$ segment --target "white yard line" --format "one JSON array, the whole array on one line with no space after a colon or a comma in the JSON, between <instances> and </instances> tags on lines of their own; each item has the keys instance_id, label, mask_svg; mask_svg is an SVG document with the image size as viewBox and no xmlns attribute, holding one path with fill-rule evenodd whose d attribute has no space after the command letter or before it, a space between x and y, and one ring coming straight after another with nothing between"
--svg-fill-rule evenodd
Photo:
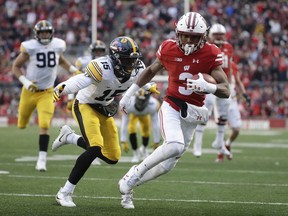
<instances>
[{"instance_id":1,"label":"white yard line","mask_svg":"<svg viewBox=\"0 0 288 216\"><path fill-rule=\"evenodd\" d=\"M193 203L211 203L230 204L237 204L256 205L265 205L284 206L288 206L288 203L282 203L276 202L278 203L268 202L252 202L244 201L224 200L226 201L218 200L199 200L179 199L156 199L138 198L134 198L134 200L149 201L169 202L186 202ZM55 195L45 194L23 194L5 193L0 193L0 196L6 196L25 197L55 197ZM111 197L85 196L72 196L76 198L93 199L108 199L120 200L120 197Z\"/></svg>"}]
</instances>

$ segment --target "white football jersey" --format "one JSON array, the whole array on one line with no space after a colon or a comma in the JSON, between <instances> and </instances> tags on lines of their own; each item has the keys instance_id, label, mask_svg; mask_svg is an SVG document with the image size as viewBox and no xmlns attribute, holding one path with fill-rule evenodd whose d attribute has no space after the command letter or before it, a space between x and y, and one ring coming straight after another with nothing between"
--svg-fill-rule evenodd
<instances>
[{"instance_id":1,"label":"white football jersey","mask_svg":"<svg viewBox=\"0 0 288 216\"><path fill-rule=\"evenodd\" d=\"M75 61L75 65L80 71L84 72L84 71L86 67L92 59L92 56L91 55L87 56L89 55L85 56L84 56L77 58L77 60Z\"/></svg>"},{"instance_id":2,"label":"white football jersey","mask_svg":"<svg viewBox=\"0 0 288 216\"><path fill-rule=\"evenodd\" d=\"M40 89L47 89L53 87L57 74L57 67L59 64L60 53L61 55L66 49L66 43L64 40L54 37L50 43L46 45L39 43L36 39L32 39L27 41L22 42L21 45L20 51L29 54L29 62L27 66L26 72L26 76L29 80L34 82L38 87Z\"/></svg>"},{"instance_id":3,"label":"white football jersey","mask_svg":"<svg viewBox=\"0 0 288 216\"><path fill-rule=\"evenodd\" d=\"M85 104L101 104L105 106L109 104L113 101L115 96L121 95L135 82L137 78L140 74L145 68L144 62L139 61L137 68L132 71L131 76L127 81L121 83L115 75L113 66L112 61L108 55L92 60L85 69L85 73L74 76L67 80L61 83L66 85L62 93L63 94L69 94L78 92L76 98L80 103Z\"/></svg>"}]
</instances>

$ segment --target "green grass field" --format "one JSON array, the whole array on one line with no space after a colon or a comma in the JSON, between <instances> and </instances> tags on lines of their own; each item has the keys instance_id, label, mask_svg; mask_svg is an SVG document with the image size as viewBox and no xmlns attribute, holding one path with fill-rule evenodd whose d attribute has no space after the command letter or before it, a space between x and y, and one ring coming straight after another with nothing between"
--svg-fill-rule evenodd
<instances>
[{"instance_id":1,"label":"green grass field","mask_svg":"<svg viewBox=\"0 0 288 216\"><path fill-rule=\"evenodd\" d=\"M281 216L288 215L288 132L283 130L255 131L244 130L233 147L234 157L232 161L225 160L222 164L214 163L216 152L209 147L215 134L212 130L205 130L204 147L204 155L200 158L195 158L190 151L186 152L177 165L169 174L165 175L154 181L135 189L134 198L135 210L121 209L120 198L117 182L128 170L132 164L128 162L122 162L133 153L123 153L123 160L117 164L113 166L102 163L102 165L92 165L75 190L73 199L77 206L76 208L67 208L56 205L55 196L61 186L63 186L77 157L83 151L75 146L64 146L56 152L49 151L48 155L47 172L38 172L34 170L38 151L38 128L34 126L24 130L20 130L15 127L0 128L0 188L0 215L7 216L19 215L24 216L49 215L54 216L63 215L72 216L113 215L117 216L142 215L148 216L152 215L165 216L169 215L222 216ZM50 144L58 134L58 128L52 128ZM3 174L3 170L9 172L9 174Z\"/></svg>"}]
</instances>

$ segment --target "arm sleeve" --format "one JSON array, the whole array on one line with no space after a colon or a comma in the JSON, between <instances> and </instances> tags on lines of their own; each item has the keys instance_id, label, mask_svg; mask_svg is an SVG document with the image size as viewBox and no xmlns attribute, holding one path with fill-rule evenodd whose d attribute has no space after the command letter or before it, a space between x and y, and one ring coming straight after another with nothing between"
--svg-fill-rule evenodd
<instances>
[{"instance_id":1,"label":"arm sleeve","mask_svg":"<svg viewBox=\"0 0 288 216\"><path fill-rule=\"evenodd\" d=\"M93 80L89 77L84 75L84 74L81 74L74 76L63 82L60 84L64 84L65 86L64 90L63 90L62 94L69 94L76 93L80 90L88 86L93 83Z\"/></svg>"}]
</instances>

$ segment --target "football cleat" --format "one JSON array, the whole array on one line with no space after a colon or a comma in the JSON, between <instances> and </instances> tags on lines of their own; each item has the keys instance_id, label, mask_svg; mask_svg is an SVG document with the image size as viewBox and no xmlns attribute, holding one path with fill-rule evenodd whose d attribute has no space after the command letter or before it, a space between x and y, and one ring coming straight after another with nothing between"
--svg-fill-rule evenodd
<instances>
[{"instance_id":1,"label":"football cleat","mask_svg":"<svg viewBox=\"0 0 288 216\"><path fill-rule=\"evenodd\" d=\"M74 133L74 129L73 131L68 125L63 125L65 126L62 126L60 130L60 134L58 136L54 141L52 145L52 151L55 151L60 147L64 145L68 144L67 141L67 136L73 133Z\"/></svg>"},{"instance_id":2,"label":"football cleat","mask_svg":"<svg viewBox=\"0 0 288 216\"><path fill-rule=\"evenodd\" d=\"M62 189L61 187L56 196L56 202L60 205L64 207L74 207L77 205L73 202L72 197L72 193L63 192Z\"/></svg>"},{"instance_id":3,"label":"football cleat","mask_svg":"<svg viewBox=\"0 0 288 216\"><path fill-rule=\"evenodd\" d=\"M121 206L126 209L134 209L133 198L133 190L131 190L131 192L127 194L122 194L121 197Z\"/></svg>"},{"instance_id":4,"label":"football cleat","mask_svg":"<svg viewBox=\"0 0 288 216\"><path fill-rule=\"evenodd\" d=\"M120 179L118 183L119 187L119 190L122 195L131 193L133 187L136 186L137 182L139 181L139 177L135 174L135 169L137 165L133 165L127 173Z\"/></svg>"},{"instance_id":5,"label":"football cleat","mask_svg":"<svg viewBox=\"0 0 288 216\"><path fill-rule=\"evenodd\" d=\"M40 157L37 161L35 169L38 171L43 172L47 171L46 164L46 159L41 158Z\"/></svg>"}]
</instances>

